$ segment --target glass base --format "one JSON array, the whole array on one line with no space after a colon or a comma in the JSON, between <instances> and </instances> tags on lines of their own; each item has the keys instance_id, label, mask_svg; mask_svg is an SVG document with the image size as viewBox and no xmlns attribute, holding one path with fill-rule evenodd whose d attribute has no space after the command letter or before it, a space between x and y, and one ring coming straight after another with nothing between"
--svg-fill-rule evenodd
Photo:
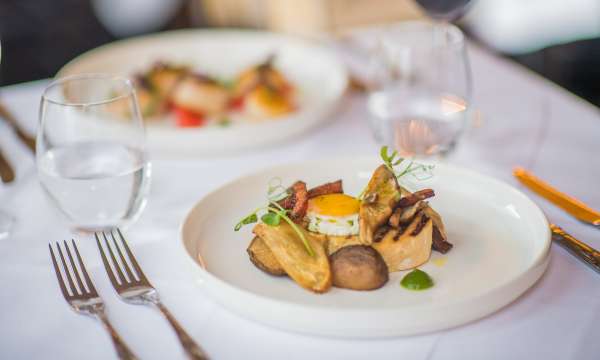
<instances>
[{"instance_id":1,"label":"glass base","mask_svg":"<svg viewBox=\"0 0 600 360\"><path fill-rule=\"evenodd\" d=\"M0 240L7 238L10 234L15 221L13 217L7 213L5 212L0 211Z\"/></svg>"}]
</instances>

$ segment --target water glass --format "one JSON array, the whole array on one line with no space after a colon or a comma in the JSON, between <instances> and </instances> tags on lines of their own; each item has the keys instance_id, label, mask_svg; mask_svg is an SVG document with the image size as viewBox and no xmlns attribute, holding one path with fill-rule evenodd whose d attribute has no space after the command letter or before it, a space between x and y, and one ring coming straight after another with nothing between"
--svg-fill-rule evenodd
<instances>
[{"instance_id":1,"label":"water glass","mask_svg":"<svg viewBox=\"0 0 600 360\"><path fill-rule=\"evenodd\" d=\"M150 181L150 165L146 151L144 126L133 86L128 79L110 75L96 74L69 76L55 81L44 90L40 106L36 155L39 180L50 201L59 209L72 229L82 231L94 231L127 225L136 219L145 205Z\"/></svg>"},{"instance_id":2,"label":"water glass","mask_svg":"<svg viewBox=\"0 0 600 360\"><path fill-rule=\"evenodd\" d=\"M372 51L369 69L369 74L372 86L369 94L368 107L375 136L378 141L395 148L404 157L428 157L448 154L455 146L466 126L471 93L471 78L463 34L458 28L449 24L420 22L408 22L381 29L378 34L377 47Z\"/></svg>"}]
</instances>

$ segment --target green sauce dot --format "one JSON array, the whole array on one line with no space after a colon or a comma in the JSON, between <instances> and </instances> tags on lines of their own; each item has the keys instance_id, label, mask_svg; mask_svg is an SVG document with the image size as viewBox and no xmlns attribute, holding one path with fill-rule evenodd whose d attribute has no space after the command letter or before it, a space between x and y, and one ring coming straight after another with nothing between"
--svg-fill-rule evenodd
<instances>
[{"instance_id":1,"label":"green sauce dot","mask_svg":"<svg viewBox=\"0 0 600 360\"><path fill-rule=\"evenodd\" d=\"M430 288L434 285L433 281L429 275L425 272L419 269L415 269L403 277L400 283L402 287L411 290L424 290Z\"/></svg>"}]
</instances>

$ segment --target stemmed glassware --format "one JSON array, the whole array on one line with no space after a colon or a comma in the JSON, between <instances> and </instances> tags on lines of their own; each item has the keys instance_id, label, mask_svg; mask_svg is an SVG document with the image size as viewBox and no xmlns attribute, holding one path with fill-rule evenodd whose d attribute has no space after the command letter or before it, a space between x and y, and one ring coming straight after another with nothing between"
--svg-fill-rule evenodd
<instances>
[{"instance_id":1,"label":"stemmed glassware","mask_svg":"<svg viewBox=\"0 0 600 360\"><path fill-rule=\"evenodd\" d=\"M93 231L125 226L137 218L145 204L150 181L150 164L146 155L145 131L134 89L129 80L115 76L99 74L85 74L72 76L56 80L47 87L43 94L40 107L36 155L39 180L49 199L60 211L74 230Z\"/></svg>"},{"instance_id":2,"label":"stemmed glassware","mask_svg":"<svg viewBox=\"0 0 600 360\"><path fill-rule=\"evenodd\" d=\"M388 27L379 32L379 40L377 50L372 54L371 69L371 86L368 102L368 107L375 136L378 141L394 148L403 156L425 157L445 155L453 150L466 126L471 94L471 74L465 46L464 36L458 28L450 24L421 22L409 22Z\"/></svg>"},{"instance_id":3,"label":"stemmed glassware","mask_svg":"<svg viewBox=\"0 0 600 360\"><path fill-rule=\"evenodd\" d=\"M11 230L14 223L14 218L8 213L0 209L0 239L7 238L10 234ZM0 61L1 59L2 49L1 42L0 43Z\"/></svg>"}]
</instances>

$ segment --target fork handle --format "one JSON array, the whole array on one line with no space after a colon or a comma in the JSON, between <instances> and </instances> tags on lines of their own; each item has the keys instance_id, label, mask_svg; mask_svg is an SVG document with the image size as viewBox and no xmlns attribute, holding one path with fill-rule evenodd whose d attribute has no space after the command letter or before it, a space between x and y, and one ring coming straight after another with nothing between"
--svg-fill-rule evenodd
<instances>
[{"instance_id":1,"label":"fork handle","mask_svg":"<svg viewBox=\"0 0 600 360\"><path fill-rule=\"evenodd\" d=\"M122 360L138 360L137 356L132 352L120 336L110 322L108 318L104 312L99 312L101 313L96 314L97 318L102 322L105 328L109 333L118 356Z\"/></svg>"},{"instance_id":2,"label":"fork handle","mask_svg":"<svg viewBox=\"0 0 600 360\"><path fill-rule=\"evenodd\" d=\"M578 259L583 262L597 272L600 273L600 252L579 240L574 237L555 224L551 224L552 237L555 242L563 247Z\"/></svg>"},{"instance_id":3,"label":"fork handle","mask_svg":"<svg viewBox=\"0 0 600 360\"><path fill-rule=\"evenodd\" d=\"M160 301L156 301L154 304L164 316L168 321L174 330L189 359L198 360L205 360L210 359L203 350L183 328L171 313Z\"/></svg>"}]
</instances>

